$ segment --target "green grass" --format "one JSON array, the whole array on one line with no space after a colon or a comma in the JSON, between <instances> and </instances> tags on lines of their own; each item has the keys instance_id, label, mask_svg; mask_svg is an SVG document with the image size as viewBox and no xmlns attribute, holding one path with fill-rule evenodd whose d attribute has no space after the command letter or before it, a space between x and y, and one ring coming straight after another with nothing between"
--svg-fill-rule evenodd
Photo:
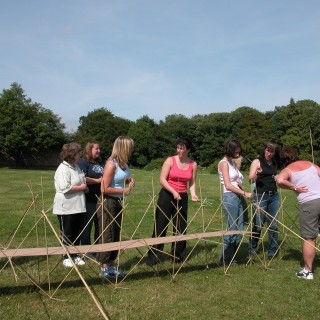
<instances>
[{"instance_id":1,"label":"green grass","mask_svg":"<svg viewBox=\"0 0 320 320\"><path fill-rule=\"evenodd\" d=\"M263 249L250 265L246 264L247 239L245 238L239 254L240 265L229 269L227 273L217 263L221 245L221 238L202 240L196 246L196 241L188 241L188 250L193 252L188 261L173 279L173 274L181 265L173 265L168 258L155 269L145 266L144 259L138 264L148 248L133 249L122 252L120 256L121 267L130 274L123 282L116 286L98 277L98 265L90 261L81 269L83 277L99 301L110 319L274 319L317 319L320 309L317 299L320 293L319 278L316 272L314 281L306 281L295 278L295 272L300 268L301 258L301 241L279 225L280 240L284 240L279 256L266 267ZM63 268L59 256L52 257L20 258L13 259L13 266L19 278L16 283L11 269L4 258L0 262L0 319L74 319L78 317L85 319L102 319L101 315L77 274L74 270L59 287L61 283L69 271ZM0 192L1 196L0 219L0 244L6 246L13 232L32 201L31 190L36 199L35 205L31 206L10 247L19 246L23 240L23 247L32 247L59 244L42 220L37 229L28 234L37 219L41 210L45 211L58 231L57 218L51 214L51 207L54 194L53 181L54 171L18 170L2 168L0 172L1 176ZM159 172L149 172L138 170L131 170L136 180L136 187L127 199L124 217L123 239L130 238L134 232L134 238L151 237L153 224L153 206L159 190ZM220 201L220 190L218 176L199 171L197 192L200 197L209 201L213 204L202 207L198 204L190 202L188 221L192 220L187 233L201 232L211 222L207 231L221 230L223 221L219 207ZM298 227L296 199L291 191L281 191L284 203L280 221L299 234ZM40 282L44 292L38 289L27 277L26 273L34 279ZM58 288L52 300L45 293L50 295ZM165 245L165 250L170 253L170 245ZM49 282L47 264L51 273Z\"/></svg>"}]
</instances>

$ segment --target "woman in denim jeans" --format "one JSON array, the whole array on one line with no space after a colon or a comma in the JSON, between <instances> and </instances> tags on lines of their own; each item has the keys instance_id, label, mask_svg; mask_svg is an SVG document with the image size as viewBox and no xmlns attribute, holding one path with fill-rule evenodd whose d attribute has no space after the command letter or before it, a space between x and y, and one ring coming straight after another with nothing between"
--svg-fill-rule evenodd
<instances>
[{"instance_id":1,"label":"woman in denim jeans","mask_svg":"<svg viewBox=\"0 0 320 320\"><path fill-rule=\"evenodd\" d=\"M265 146L259 157L252 162L249 173L249 179L255 187L253 201L256 210L253 218L252 235L249 242L249 256L255 253L257 249L262 228L266 222L268 226L268 258L271 259L276 255L278 248L277 216L280 205L280 201L276 183L277 173L280 163L280 153L278 145L275 141L270 140Z\"/></svg>"},{"instance_id":2,"label":"woman in denim jeans","mask_svg":"<svg viewBox=\"0 0 320 320\"><path fill-rule=\"evenodd\" d=\"M225 214L227 226L227 230L243 230L243 210L241 201L241 197L252 198L252 194L240 188L239 176L239 172L233 159L240 157L241 153L241 145L237 140L231 139L224 146L224 158L219 162L218 167L219 178L223 188L223 193L222 197L223 205L223 210ZM223 246L220 258L220 262L223 262L227 264L235 264L237 263L234 257L241 240L242 236L238 234L232 235L224 235Z\"/></svg>"}]
</instances>

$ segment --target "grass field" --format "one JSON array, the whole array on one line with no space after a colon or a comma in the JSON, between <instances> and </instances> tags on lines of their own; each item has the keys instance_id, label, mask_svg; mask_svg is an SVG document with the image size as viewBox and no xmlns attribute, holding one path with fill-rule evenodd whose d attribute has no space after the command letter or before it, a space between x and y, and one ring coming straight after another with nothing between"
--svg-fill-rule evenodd
<instances>
[{"instance_id":1,"label":"grass field","mask_svg":"<svg viewBox=\"0 0 320 320\"><path fill-rule=\"evenodd\" d=\"M275 260L267 261L264 257L263 245L251 264L247 264L246 253L248 240L245 236L238 257L239 265L226 270L217 264L221 247L221 238L213 238L200 241L188 241L189 258L177 274L180 265L173 265L170 259L166 259L154 269L145 265L145 254L148 248L133 249L120 252L120 266L129 274L123 282L115 284L99 278L98 273L99 267L96 262L90 261L80 269L82 276L110 319L297 319L319 319L320 306L317 300L320 293L320 277L315 269L315 281L307 281L295 278L295 273L301 266L301 240L280 224L279 228L281 249ZM0 319L103 319L88 291L76 272L62 268L60 255L50 257L16 258L11 261L18 278L16 282L12 269L5 259L0 260ZM1 168L0 173L1 177L0 192L1 196L0 217L0 246L7 247L15 230L14 238L9 247L30 247L57 246L58 242L43 219L31 230L40 215L41 210L47 213L54 226L58 230L57 218L51 214L51 207L54 194L53 181L54 171L20 170ZM122 239L151 237L153 225L153 211L159 188L159 172L149 172L138 170L131 170L136 182L136 187L127 199L125 211ZM208 175L205 171L198 174L197 192L200 197L207 200L203 206L198 203L189 203L188 233L222 230L224 221L220 208L220 189L217 175ZM289 191L281 191L283 204L279 220L292 231L298 233L297 206L294 194ZM31 282L30 278L41 284L41 290ZM26 212L25 217L17 230L17 225ZM165 250L170 253L170 245L165 245ZM320 263L317 258L315 268ZM33 198L35 203L31 205Z\"/></svg>"}]
</instances>

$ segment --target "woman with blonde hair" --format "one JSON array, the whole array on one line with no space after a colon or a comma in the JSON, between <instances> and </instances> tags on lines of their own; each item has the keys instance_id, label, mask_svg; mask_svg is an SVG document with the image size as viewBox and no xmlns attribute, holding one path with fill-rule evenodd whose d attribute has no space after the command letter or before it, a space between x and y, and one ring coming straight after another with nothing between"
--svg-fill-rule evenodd
<instances>
[{"instance_id":1,"label":"woman with blonde hair","mask_svg":"<svg viewBox=\"0 0 320 320\"><path fill-rule=\"evenodd\" d=\"M120 136L114 141L112 153L106 162L101 183L101 195L99 198L97 205L98 210L97 213L100 234L99 239L99 243L110 243L119 241L122 223L123 199L130 194L131 188L135 186L135 181L131 176L128 164L129 158L133 152L134 142L131 138L124 136ZM101 267L99 275L112 279L119 277L123 278L126 274L121 270L119 269L115 262L119 251L110 251L108 252L101 252L96 255Z\"/></svg>"}]
</instances>

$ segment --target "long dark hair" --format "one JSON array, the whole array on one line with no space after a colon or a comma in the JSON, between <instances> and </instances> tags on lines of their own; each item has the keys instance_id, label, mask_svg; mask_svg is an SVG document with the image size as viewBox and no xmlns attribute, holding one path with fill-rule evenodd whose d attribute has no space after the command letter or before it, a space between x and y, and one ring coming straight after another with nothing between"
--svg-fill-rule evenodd
<instances>
[{"instance_id":1,"label":"long dark hair","mask_svg":"<svg viewBox=\"0 0 320 320\"><path fill-rule=\"evenodd\" d=\"M265 158L265 150L268 148L274 150L274 156L272 157L272 161L273 163L277 168L281 166L280 152L280 148L278 144L275 140L271 139L265 145L259 156L259 158Z\"/></svg>"}]
</instances>

